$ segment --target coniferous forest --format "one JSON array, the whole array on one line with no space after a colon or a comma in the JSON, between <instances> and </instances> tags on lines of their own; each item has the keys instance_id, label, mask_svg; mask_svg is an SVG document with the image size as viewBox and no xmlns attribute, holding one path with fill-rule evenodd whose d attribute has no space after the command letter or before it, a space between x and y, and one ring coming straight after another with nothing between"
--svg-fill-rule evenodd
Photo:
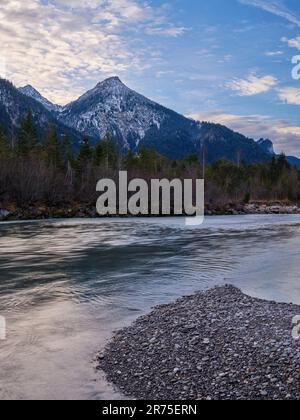
<instances>
[{"instance_id":1,"label":"coniferous forest","mask_svg":"<svg viewBox=\"0 0 300 420\"><path fill-rule=\"evenodd\" d=\"M89 209L88 215L95 215L95 203L97 199L96 185L99 179L104 178L118 179L119 170L127 170L129 178L157 179L168 178L193 179L205 177L205 193L206 209L222 213L228 207L239 207L251 202L288 203L297 203L300 199L300 170L288 163L283 153L279 158L274 156L269 162L249 166L241 162L237 164L224 160L220 160L210 165L204 165L205 158L192 155L183 160L177 161L168 160L153 150L142 148L137 156L130 152L125 155L120 153L116 143L109 133L94 146L91 146L87 137L83 137L79 150L75 151L67 135L59 137L54 126L49 124L43 139L39 141L32 114L29 110L14 140L7 138L1 129L0 134L0 205L12 212L21 211L20 218L29 216L21 212L30 211L30 217L51 216L66 216L83 215Z\"/></svg>"}]
</instances>

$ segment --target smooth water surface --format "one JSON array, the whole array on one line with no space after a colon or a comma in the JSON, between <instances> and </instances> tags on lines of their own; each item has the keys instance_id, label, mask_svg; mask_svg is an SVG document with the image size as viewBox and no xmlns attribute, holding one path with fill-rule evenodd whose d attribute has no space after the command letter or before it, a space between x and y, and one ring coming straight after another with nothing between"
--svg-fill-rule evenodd
<instances>
[{"instance_id":1,"label":"smooth water surface","mask_svg":"<svg viewBox=\"0 0 300 420\"><path fill-rule=\"evenodd\" d=\"M139 316L147 312L155 305L172 301L178 297L219 284L232 283L254 296L300 304L300 216L234 216L207 218L203 226L186 228L182 219L154 219L45 221L26 223L4 223L0 225L0 315L7 318L7 339L0 342L0 399L97 399L120 398L95 368L95 358L115 330L129 324Z\"/></svg>"}]
</instances>

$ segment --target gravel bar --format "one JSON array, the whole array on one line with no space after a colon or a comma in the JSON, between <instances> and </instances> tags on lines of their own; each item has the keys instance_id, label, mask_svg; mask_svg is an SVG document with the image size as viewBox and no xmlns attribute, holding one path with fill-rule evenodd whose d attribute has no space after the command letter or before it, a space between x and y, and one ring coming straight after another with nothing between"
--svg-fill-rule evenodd
<instances>
[{"instance_id":1,"label":"gravel bar","mask_svg":"<svg viewBox=\"0 0 300 420\"><path fill-rule=\"evenodd\" d=\"M181 299L172 304L157 307L149 315L139 318L133 325L118 332L99 357L99 368L105 372L108 380L126 395L134 399L150 400L300 400L300 342L292 339L293 317L300 314L300 306L266 301L247 296L234 286L222 286Z\"/></svg>"}]
</instances>

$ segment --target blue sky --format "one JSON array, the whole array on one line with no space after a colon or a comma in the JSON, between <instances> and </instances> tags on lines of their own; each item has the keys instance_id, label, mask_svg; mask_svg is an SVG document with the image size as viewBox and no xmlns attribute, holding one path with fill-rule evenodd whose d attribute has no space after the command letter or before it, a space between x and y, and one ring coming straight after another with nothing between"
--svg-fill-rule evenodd
<instances>
[{"instance_id":1,"label":"blue sky","mask_svg":"<svg viewBox=\"0 0 300 420\"><path fill-rule=\"evenodd\" d=\"M0 71L17 85L31 84L52 101L63 104L75 98L108 76L117 75L130 87L179 112L198 119L220 122L253 138L268 137L275 141L276 150L300 155L300 81L292 78L292 57L300 54L300 0L173 0L168 2L159 0L52 0L8 0L0 3L0 34L1 46Z\"/></svg>"}]
</instances>

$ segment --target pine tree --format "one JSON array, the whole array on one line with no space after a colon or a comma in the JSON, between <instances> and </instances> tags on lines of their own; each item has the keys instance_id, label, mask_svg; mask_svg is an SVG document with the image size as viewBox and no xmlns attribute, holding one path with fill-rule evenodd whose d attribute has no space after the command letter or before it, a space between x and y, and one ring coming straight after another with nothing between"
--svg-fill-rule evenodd
<instances>
[{"instance_id":1,"label":"pine tree","mask_svg":"<svg viewBox=\"0 0 300 420\"><path fill-rule=\"evenodd\" d=\"M106 169L112 168L116 168L119 160L119 153L117 148L116 143L112 136L111 136L108 132L102 141L102 148L103 152L104 162Z\"/></svg>"},{"instance_id":2,"label":"pine tree","mask_svg":"<svg viewBox=\"0 0 300 420\"><path fill-rule=\"evenodd\" d=\"M89 143L89 139L88 137L84 137L83 141L80 148L78 156L78 162L81 168L83 168L92 160L93 154L93 150L90 145Z\"/></svg>"},{"instance_id":3,"label":"pine tree","mask_svg":"<svg viewBox=\"0 0 300 420\"><path fill-rule=\"evenodd\" d=\"M7 139L6 136L5 136L1 126L0 127L0 156L4 157L8 155L10 150L9 144Z\"/></svg>"},{"instance_id":4,"label":"pine tree","mask_svg":"<svg viewBox=\"0 0 300 420\"><path fill-rule=\"evenodd\" d=\"M272 184L277 181L279 173L278 175L277 158L273 154L270 166L270 179Z\"/></svg>"},{"instance_id":5,"label":"pine tree","mask_svg":"<svg viewBox=\"0 0 300 420\"><path fill-rule=\"evenodd\" d=\"M44 145L43 145L46 161L49 166L56 168L60 166L61 166L62 162L61 153L61 146L57 133L55 126L53 124L49 124L44 140Z\"/></svg>"},{"instance_id":6,"label":"pine tree","mask_svg":"<svg viewBox=\"0 0 300 420\"><path fill-rule=\"evenodd\" d=\"M137 156L130 150L126 156L125 156L124 160L125 168L128 170L134 169L138 166L139 160Z\"/></svg>"},{"instance_id":7,"label":"pine tree","mask_svg":"<svg viewBox=\"0 0 300 420\"><path fill-rule=\"evenodd\" d=\"M17 153L20 155L25 156L34 150L38 143L37 138L37 133L33 117L31 109L29 110L27 116L22 122L19 131L17 139Z\"/></svg>"},{"instance_id":8,"label":"pine tree","mask_svg":"<svg viewBox=\"0 0 300 420\"><path fill-rule=\"evenodd\" d=\"M66 166L69 164L73 165L74 163L74 155L72 145L70 138L67 134L65 134L61 142L60 151L61 157L64 165Z\"/></svg>"},{"instance_id":9,"label":"pine tree","mask_svg":"<svg viewBox=\"0 0 300 420\"><path fill-rule=\"evenodd\" d=\"M284 170L289 170L291 169L291 165L289 163L286 158L286 155L283 153L281 153L278 159L278 167L281 174Z\"/></svg>"},{"instance_id":10,"label":"pine tree","mask_svg":"<svg viewBox=\"0 0 300 420\"><path fill-rule=\"evenodd\" d=\"M185 160L189 166L198 165L199 165L199 160L197 155L190 155L186 157Z\"/></svg>"},{"instance_id":11,"label":"pine tree","mask_svg":"<svg viewBox=\"0 0 300 420\"><path fill-rule=\"evenodd\" d=\"M141 168L151 173L152 172L157 173L160 168L161 158L161 157L156 151L151 149L147 149L146 147L142 147L140 151L140 164Z\"/></svg>"},{"instance_id":12,"label":"pine tree","mask_svg":"<svg viewBox=\"0 0 300 420\"><path fill-rule=\"evenodd\" d=\"M103 141L100 140L96 145L94 153L94 165L99 167L100 166L102 165L105 159L105 153L103 145Z\"/></svg>"}]
</instances>

